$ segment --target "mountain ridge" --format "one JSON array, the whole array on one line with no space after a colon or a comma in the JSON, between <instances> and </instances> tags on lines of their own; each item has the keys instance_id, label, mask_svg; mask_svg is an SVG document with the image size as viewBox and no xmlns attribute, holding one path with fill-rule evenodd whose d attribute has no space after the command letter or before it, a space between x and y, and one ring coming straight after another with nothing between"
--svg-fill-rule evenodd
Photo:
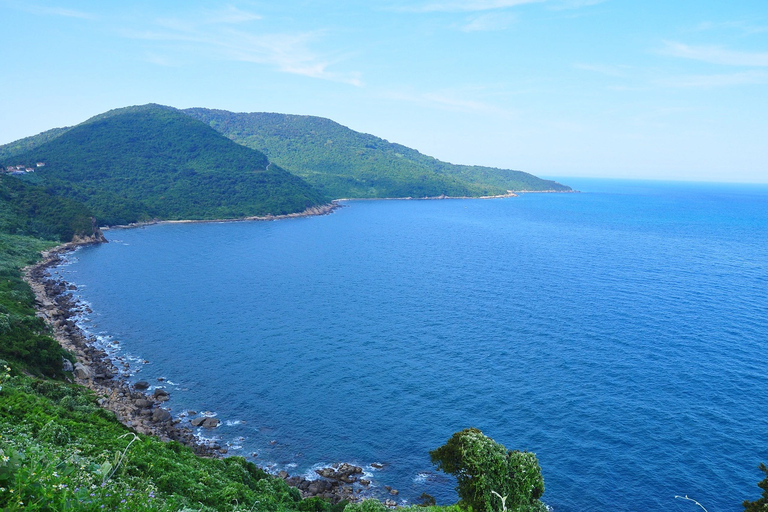
<instances>
[{"instance_id":1,"label":"mountain ridge","mask_svg":"<svg viewBox=\"0 0 768 512\"><path fill-rule=\"evenodd\" d=\"M329 196L336 198L363 198L449 196L471 197L504 195L509 191L571 191L570 187L520 171L480 166L458 165L441 161L411 148L375 136L354 131L330 119L314 116L270 113L235 113L222 110L191 108L182 111L208 124L234 141L263 152L272 160L300 176Z\"/></svg>"}]
</instances>

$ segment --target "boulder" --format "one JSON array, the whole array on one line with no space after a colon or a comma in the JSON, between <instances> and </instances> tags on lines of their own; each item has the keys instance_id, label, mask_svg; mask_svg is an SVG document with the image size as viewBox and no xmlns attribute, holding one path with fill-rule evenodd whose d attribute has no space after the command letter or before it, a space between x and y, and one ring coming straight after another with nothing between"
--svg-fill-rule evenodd
<instances>
[{"instance_id":1,"label":"boulder","mask_svg":"<svg viewBox=\"0 0 768 512\"><path fill-rule=\"evenodd\" d=\"M190 422L193 427L198 427L202 425L203 423L207 418L203 417L196 417L198 418L193 418Z\"/></svg>"},{"instance_id":2,"label":"boulder","mask_svg":"<svg viewBox=\"0 0 768 512\"><path fill-rule=\"evenodd\" d=\"M207 428L209 429L218 427L220 422L217 418L212 418L208 417L210 418L205 418L205 419L202 423L202 427Z\"/></svg>"},{"instance_id":3,"label":"boulder","mask_svg":"<svg viewBox=\"0 0 768 512\"><path fill-rule=\"evenodd\" d=\"M134 402L137 407L144 409L149 408L150 408L154 405L153 402L145 399L138 399Z\"/></svg>"},{"instance_id":4,"label":"boulder","mask_svg":"<svg viewBox=\"0 0 768 512\"><path fill-rule=\"evenodd\" d=\"M148 388L150 384L146 381L141 380L143 381L139 381L134 384L134 388L138 390L143 390ZM128 367L128 363L124 363L124 367Z\"/></svg>"},{"instance_id":5,"label":"boulder","mask_svg":"<svg viewBox=\"0 0 768 512\"><path fill-rule=\"evenodd\" d=\"M158 408L153 411L152 416L152 421L157 423L158 422L163 422L171 420L172 416L171 416L170 412L164 409Z\"/></svg>"},{"instance_id":6,"label":"boulder","mask_svg":"<svg viewBox=\"0 0 768 512\"><path fill-rule=\"evenodd\" d=\"M92 378L93 374L90 368L82 363L79 362L74 365L74 374L77 379L87 380Z\"/></svg>"},{"instance_id":7,"label":"boulder","mask_svg":"<svg viewBox=\"0 0 768 512\"><path fill-rule=\"evenodd\" d=\"M72 364L68 359L62 358L62 368L64 372L71 372L75 369L74 368Z\"/></svg>"}]
</instances>

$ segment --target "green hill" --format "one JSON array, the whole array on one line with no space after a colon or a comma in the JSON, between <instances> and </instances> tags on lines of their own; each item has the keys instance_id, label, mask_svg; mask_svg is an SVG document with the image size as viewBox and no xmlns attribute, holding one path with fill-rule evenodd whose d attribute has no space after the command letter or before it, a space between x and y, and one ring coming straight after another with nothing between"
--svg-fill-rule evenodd
<instances>
[{"instance_id":1,"label":"green hill","mask_svg":"<svg viewBox=\"0 0 768 512\"><path fill-rule=\"evenodd\" d=\"M346 198L466 196L504 195L508 190L523 191L537 191L546 190L571 191L570 187L548 180L543 180L525 172L477 166L467 166L450 164L422 154L415 150L371 135L359 133L328 119L318 117L265 113L233 113L228 111L195 108L183 110L189 115L208 124L234 141L265 153L273 161L305 179L329 197Z\"/></svg>"},{"instance_id":2,"label":"green hill","mask_svg":"<svg viewBox=\"0 0 768 512\"><path fill-rule=\"evenodd\" d=\"M41 187L30 185L15 177L7 176L0 176L0 233L36 237L59 242L68 242L77 237L83 238L95 236L96 231L90 210L79 202L66 198L54 196Z\"/></svg>"},{"instance_id":3,"label":"green hill","mask_svg":"<svg viewBox=\"0 0 768 512\"><path fill-rule=\"evenodd\" d=\"M151 104L114 110L90 119L74 127L56 132L51 131L24 140L29 150L19 152L11 148L9 156L2 157L0 164L34 166L38 161L46 164L23 178L44 186L53 193L82 202L92 210L101 224L120 224L153 219L211 219L294 213L327 201L324 197L304 181L268 161L264 154L234 143L206 125L173 108ZM39 143L41 137L48 137L47 141Z\"/></svg>"}]
</instances>

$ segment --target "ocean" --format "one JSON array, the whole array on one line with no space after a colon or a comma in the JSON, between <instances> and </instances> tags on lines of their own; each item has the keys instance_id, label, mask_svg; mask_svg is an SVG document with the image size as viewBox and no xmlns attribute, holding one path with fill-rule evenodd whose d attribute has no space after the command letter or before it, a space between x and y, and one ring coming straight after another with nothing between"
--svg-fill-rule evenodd
<instances>
[{"instance_id":1,"label":"ocean","mask_svg":"<svg viewBox=\"0 0 768 512\"><path fill-rule=\"evenodd\" d=\"M307 475L332 462L361 464L373 482L372 495L390 498L385 485L398 489L397 501L413 504L424 491L443 503L455 502L454 481L431 466L428 454L459 430L474 426L508 448L536 452L547 488L542 499L556 511L697 511L697 505L674 497L687 494L713 512L740 511L742 500L760 497L758 464L768 458L768 185L750 185L565 179L581 194L526 194L506 199L349 201L332 215L265 222L170 224L107 231L108 244L78 249L54 272L79 287L75 294L94 311L79 321L115 355L130 362L130 378L168 389L173 415L205 411L223 421L219 429L199 432L263 467Z\"/></svg>"}]
</instances>

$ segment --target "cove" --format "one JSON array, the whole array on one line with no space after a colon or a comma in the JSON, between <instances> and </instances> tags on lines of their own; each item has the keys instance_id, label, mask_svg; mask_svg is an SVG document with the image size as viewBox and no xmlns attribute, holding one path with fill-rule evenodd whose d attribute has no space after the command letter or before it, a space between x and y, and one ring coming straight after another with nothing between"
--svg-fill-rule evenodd
<instances>
[{"instance_id":1,"label":"cove","mask_svg":"<svg viewBox=\"0 0 768 512\"><path fill-rule=\"evenodd\" d=\"M767 461L768 367L764 357L768 335L768 187L583 180L574 184L581 194L528 194L509 199L420 201L351 201L331 215L269 222L169 224L106 232L111 243L77 250L57 272L78 287L77 295L94 310L80 323L132 361L133 380L144 379L170 390L173 415L190 410L215 412L223 425L202 435L218 435L231 451L275 470L304 473L333 462L346 461L366 467L383 497L385 484L399 490L398 500L411 502L425 491L444 503L456 500L451 479L433 471L428 454L456 431L473 425L509 448L536 452L547 484L543 499L557 511L610 510L692 510L674 495L689 494L711 510L738 511L742 500L757 498L758 462Z\"/></svg>"}]
</instances>

